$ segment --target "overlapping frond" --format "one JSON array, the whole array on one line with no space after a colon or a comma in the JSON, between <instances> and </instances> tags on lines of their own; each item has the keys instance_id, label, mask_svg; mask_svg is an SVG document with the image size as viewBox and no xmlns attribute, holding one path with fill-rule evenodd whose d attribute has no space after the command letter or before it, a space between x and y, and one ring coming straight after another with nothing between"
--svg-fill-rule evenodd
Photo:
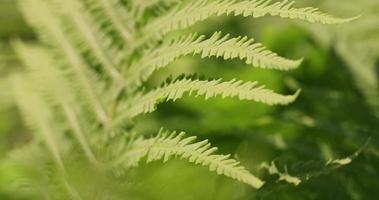
<instances>
[{"instance_id":1,"label":"overlapping frond","mask_svg":"<svg viewBox=\"0 0 379 200\"><path fill-rule=\"evenodd\" d=\"M20 6L26 19L45 37L47 43L56 47L59 51L61 56L65 58L67 64L72 70L81 87L80 88L83 93L85 98L89 103L93 109L99 121L103 123L107 120L107 116L96 90L95 89L98 84L93 80L94 75L89 70L89 68L82 58L78 51L72 44L70 40L66 37L66 33L62 29L62 24L52 12L52 6L43 0L25 0L20 2Z\"/></svg>"},{"instance_id":2,"label":"overlapping frond","mask_svg":"<svg viewBox=\"0 0 379 200\"><path fill-rule=\"evenodd\" d=\"M28 68L29 66L29 72L28 74L32 80L35 80L34 85L49 99L61 107L65 117L76 138L79 142L88 159L93 163L96 163L95 158L90 148L87 140L74 108L78 104L76 101L75 92L64 74L55 63L51 59L52 57L48 54L46 50L41 47L27 45L19 41L13 44L16 51L21 59Z\"/></svg>"},{"instance_id":3,"label":"overlapping frond","mask_svg":"<svg viewBox=\"0 0 379 200\"><path fill-rule=\"evenodd\" d=\"M283 0L282 2L276 2L274 3L270 0L247 0L243 1L231 0L197 0L185 3L179 5L174 9L165 15L154 20L146 25L143 29L141 43L148 41L155 38L160 38L172 31L183 29L208 18L215 15L219 16L224 14L237 16L241 15L245 17L250 16L255 17L253 18L263 17L267 15L276 16L283 18L297 19L312 22L327 24L336 24L348 22L356 18L338 18L320 11L316 8L309 7L301 8L297 8L293 7L294 1Z\"/></svg>"},{"instance_id":4,"label":"overlapping frond","mask_svg":"<svg viewBox=\"0 0 379 200\"><path fill-rule=\"evenodd\" d=\"M129 149L126 153L113 163L114 168L122 165L126 168L137 166L142 159L145 158L147 163L158 160L162 160L165 162L169 160L173 157L179 157L197 165L207 166L210 170L247 184L257 189L263 186L264 182L252 174L239 164L241 163L229 157L231 155L225 155L213 154L218 149L215 147L211 147L211 144L206 140L199 142L194 142L197 137L185 137L184 131L178 134L175 132L170 133L170 132L161 130L159 134L156 137L148 139L138 139L132 143Z\"/></svg>"},{"instance_id":5,"label":"overlapping frond","mask_svg":"<svg viewBox=\"0 0 379 200\"><path fill-rule=\"evenodd\" d=\"M127 79L127 85L139 85L149 77L157 70L166 66L180 57L191 54L195 55L198 54L203 58L215 56L216 57L221 57L226 60L238 58L245 61L246 64L250 64L254 66L267 69L288 70L294 69L298 67L302 60L292 60L284 58L268 50L260 43L256 43L254 39L250 39L247 37L238 37L230 38L229 34L224 35L220 32L215 32L210 38L206 39L204 35L200 36L193 34L175 39L165 43L161 46L147 54L140 60L133 65L131 67L126 73Z\"/></svg>"},{"instance_id":6,"label":"overlapping frond","mask_svg":"<svg viewBox=\"0 0 379 200\"><path fill-rule=\"evenodd\" d=\"M82 0L83 4L82 9L86 16L92 28L96 37L101 45L103 49L106 49L107 57L110 57L113 63L119 72L123 71L123 69L127 67L128 58L133 50L132 46L134 38L134 26L135 22L131 18L130 14L125 8L119 0Z\"/></svg>"},{"instance_id":7,"label":"overlapping frond","mask_svg":"<svg viewBox=\"0 0 379 200\"><path fill-rule=\"evenodd\" d=\"M82 0L80 6L82 15L86 20L88 25L93 32L94 37L97 39L98 45L102 47L107 58L109 56L116 70L121 71L124 66L128 56L127 51L132 50L129 46L132 42L133 35L132 32L132 26L133 24L128 14L118 0L107 1L91 0ZM90 49L88 45L83 45L85 50ZM94 55L92 60L99 62L95 55ZM79 38L78 43L84 42Z\"/></svg>"},{"instance_id":8,"label":"overlapping frond","mask_svg":"<svg viewBox=\"0 0 379 200\"><path fill-rule=\"evenodd\" d=\"M82 8L82 4L78 1L72 0L63 1L53 0L49 1L53 1L54 5L64 14L63 18L69 21L68 25L72 25L76 28L72 28L72 32L77 32L76 37L74 37L84 47L94 54L93 59L98 61L108 74L116 81L120 79L120 74L115 64L108 53L107 48L105 48L109 46L107 36L106 34L99 35L99 29L90 22L88 16L86 16L86 11Z\"/></svg>"},{"instance_id":9,"label":"overlapping frond","mask_svg":"<svg viewBox=\"0 0 379 200\"><path fill-rule=\"evenodd\" d=\"M20 59L28 69L28 75L35 80L34 83L41 91L43 93L47 94L54 101L66 101L75 102L74 91L69 87L73 87L72 86L69 81L65 78L65 74L57 65L52 59L52 54L49 54L47 50L42 47L35 45L25 44L20 41L14 41L13 46L16 53ZM66 94L63 97L62 94Z\"/></svg>"},{"instance_id":10,"label":"overlapping frond","mask_svg":"<svg viewBox=\"0 0 379 200\"><path fill-rule=\"evenodd\" d=\"M13 85L14 95L18 105L22 113L26 123L36 132L36 137L40 140L44 141L47 147L50 151L54 159L60 168L64 170L64 167L61 156L58 143L58 134L54 134L53 130L52 130L50 125L52 117L52 112L43 98L37 91L36 93L34 88L30 85L30 81L27 76L14 76L13 79Z\"/></svg>"},{"instance_id":11,"label":"overlapping frond","mask_svg":"<svg viewBox=\"0 0 379 200\"><path fill-rule=\"evenodd\" d=\"M300 90L292 95L284 95L278 94L262 86L258 86L258 82L244 82L236 79L224 82L220 79L211 81L205 80L179 79L170 84L164 86L142 95L137 96L127 101L125 105L120 107L118 112L119 114L117 118L113 121L113 126L116 126L124 120L130 118L132 118L141 114L153 112L156 108L156 106L159 102L172 100L174 101L182 97L186 94L197 96L203 96L207 99L219 96L223 98L230 97L235 97L241 100L251 100L271 105L286 105L294 101L299 94Z\"/></svg>"}]
</instances>

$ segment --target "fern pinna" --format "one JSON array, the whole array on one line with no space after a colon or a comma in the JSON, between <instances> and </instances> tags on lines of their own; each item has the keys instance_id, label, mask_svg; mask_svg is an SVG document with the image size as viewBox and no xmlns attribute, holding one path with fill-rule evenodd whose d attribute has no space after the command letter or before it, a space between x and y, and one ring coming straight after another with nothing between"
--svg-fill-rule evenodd
<instances>
[{"instance_id":1,"label":"fern pinna","mask_svg":"<svg viewBox=\"0 0 379 200\"><path fill-rule=\"evenodd\" d=\"M145 1L99 0L22 0L18 4L27 21L37 32L41 42L37 44L28 44L18 40L12 42L15 50L27 68L26 72L13 78L15 95L27 123L35 135L32 142L22 151L28 151L41 164L35 168L46 167L47 171L55 166L58 170L47 175L35 183L36 179L30 178L28 186L34 194L57 199L61 198L90 199L96 194L107 199L111 197L117 198L113 189L104 186L101 191L92 192L71 184L70 170L77 156L85 157L88 161L85 165L104 176L106 180L117 180L122 186L125 172L130 168L138 166L141 161L167 160L177 157L198 165L206 166L210 170L247 184L256 189L260 188L266 183L251 173L236 160L227 155L216 154L216 148L211 146L208 141L195 142L195 137L162 130L155 137L145 138L134 131L133 120L138 116L156 111L157 103L183 98L185 94L210 98L217 97L256 101L267 105L286 105L292 102L298 97L300 90L288 95L279 94L254 82L244 82L240 80L205 80L183 75L150 91L142 90L145 82L157 71L186 55L198 56L202 58L214 57L226 60L240 59L250 66L274 70L294 70L301 64L302 59L291 59L285 58L269 50L253 39L243 36L233 36L216 31L213 35L183 34L179 32L213 16L227 15L260 18L270 15L278 17L305 21L313 23L336 24L348 22L356 18L338 18L311 7L297 8L292 1L273 2L269 0L160 0ZM38 184L50 184L56 185L41 192Z\"/></svg>"}]
</instances>

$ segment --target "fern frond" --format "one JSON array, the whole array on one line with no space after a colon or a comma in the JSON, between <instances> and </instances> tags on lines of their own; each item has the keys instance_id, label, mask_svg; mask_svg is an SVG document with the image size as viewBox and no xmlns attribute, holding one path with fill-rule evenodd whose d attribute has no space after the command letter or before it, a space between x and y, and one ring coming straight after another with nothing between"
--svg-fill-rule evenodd
<instances>
[{"instance_id":1,"label":"fern frond","mask_svg":"<svg viewBox=\"0 0 379 200\"><path fill-rule=\"evenodd\" d=\"M108 54L103 48L107 46L106 37L104 40L105 35L99 36L95 34L99 32L89 21L88 17L80 2L75 0L70 0L64 1L54 0L55 6L62 11L65 15L64 17L68 17L72 23L67 24L74 24L73 31L77 31L80 39L81 43L93 52L95 56L93 58L99 61L101 65L105 70L114 80L118 81L120 78L120 73Z\"/></svg>"},{"instance_id":2,"label":"fern frond","mask_svg":"<svg viewBox=\"0 0 379 200\"><path fill-rule=\"evenodd\" d=\"M31 79L33 80L36 87L41 88L48 98L50 99L61 107L68 122L76 138L79 142L85 154L91 163L96 163L96 160L89 145L75 112L74 105L76 105L76 97L73 96L74 92L69 82L62 71L60 71L56 64L51 60L52 56L48 54L46 50L40 47L25 44L18 40L14 45L16 52L27 67L29 67Z\"/></svg>"},{"instance_id":3,"label":"fern frond","mask_svg":"<svg viewBox=\"0 0 379 200\"><path fill-rule=\"evenodd\" d=\"M14 76L13 79L13 85L14 95L18 105L22 112L24 118L27 125L38 133L37 138L44 141L51 154L53 158L56 162L59 167L63 170L64 166L59 148L58 141L58 134L54 133L51 128L50 123L52 118L52 114L50 109L46 106L46 102L38 92L30 85L31 81L27 76Z\"/></svg>"},{"instance_id":4,"label":"fern frond","mask_svg":"<svg viewBox=\"0 0 379 200\"><path fill-rule=\"evenodd\" d=\"M335 17L331 15L319 11L319 9L310 7L298 8L293 7L294 1L283 0L282 2L276 2L274 3L270 0L247 0L243 1L231 0L197 0L189 3L184 3L177 6L170 12L165 15L154 20L146 25L142 30L143 36L141 43L154 38L161 38L169 32L186 28L200 21L206 20L208 18L215 15L219 16L224 14L238 16L242 15L244 17L252 16L254 18L263 17L267 15L276 16L283 18L298 19L314 23L331 24L336 24L348 22L356 19L356 17L344 19Z\"/></svg>"},{"instance_id":5,"label":"fern frond","mask_svg":"<svg viewBox=\"0 0 379 200\"><path fill-rule=\"evenodd\" d=\"M122 165L127 168L137 166L140 160L146 157L147 163L158 160L163 160L164 163L174 157L179 157L197 165L207 166L210 171L214 171L218 174L222 174L228 177L247 184L257 189L263 186L264 182L252 174L239 164L241 163L229 157L231 155L219 155L213 153L218 149L215 147L211 147L211 144L206 140L199 142L194 142L197 137L186 137L184 132L177 134L174 132L163 131L161 130L156 138L144 139L140 138L131 144L131 146L126 153L115 162L113 166L118 167L118 165Z\"/></svg>"},{"instance_id":6,"label":"fern frond","mask_svg":"<svg viewBox=\"0 0 379 200\"><path fill-rule=\"evenodd\" d=\"M123 71L123 70L127 65L128 58L132 52L133 48L134 36L135 29L134 24L134 20L132 20L130 14L118 0L82 0L83 4L82 6L84 11L88 11L86 15L91 23L92 29L95 30L94 34L96 34L99 41L102 45L119 71Z\"/></svg>"},{"instance_id":7,"label":"fern frond","mask_svg":"<svg viewBox=\"0 0 379 200\"><path fill-rule=\"evenodd\" d=\"M208 81L185 79L181 79L162 87L154 90L142 95L137 96L132 99L128 100L126 104L122 106L120 106L118 112L119 114L113 122L113 126L116 126L120 123L129 118L132 118L141 114L153 112L156 108L156 106L159 102L172 100L174 101L182 97L187 93L190 95L203 96L207 99L214 97L221 96L222 98L231 97L235 97L241 100L251 100L271 105L286 105L294 101L300 93L300 90L292 95L284 95L278 94L262 86L258 86L258 82L245 82L234 79L223 83L221 79Z\"/></svg>"},{"instance_id":8,"label":"fern frond","mask_svg":"<svg viewBox=\"0 0 379 200\"><path fill-rule=\"evenodd\" d=\"M83 60L80 54L71 43L66 36L65 32L62 29L62 24L52 12L53 9L51 7L46 1L40 0L24 0L19 2L22 10L25 17L29 22L32 25L47 38L46 42L51 43L59 49L61 53L66 59L67 64L71 67L74 72L77 79L81 86L81 89L83 93L85 98L89 103L93 109L99 121L103 124L107 119L107 115L99 98L95 89L95 82L91 78L92 76L89 71L89 68Z\"/></svg>"},{"instance_id":9,"label":"fern frond","mask_svg":"<svg viewBox=\"0 0 379 200\"><path fill-rule=\"evenodd\" d=\"M180 57L191 54L195 55L200 54L202 59L203 58L215 56L216 57L221 57L226 60L238 58L245 61L246 64L251 64L255 67L270 69L285 70L289 70L297 68L303 60L290 60L282 57L268 50L260 43L255 43L254 39L250 39L247 37L240 37L230 38L229 34L224 35L220 32L215 32L210 38L206 39L204 35L199 36L196 34L192 34L188 36L176 38L165 43L156 49L147 54L139 61L132 65L130 69L126 71L127 81L126 85L139 85L149 77L157 70L166 66Z\"/></svg>"},{"instance_id":10,"label":"fern frond","mask_svg":"<svg viewBox=\"0 0 379 200\"><path fill-rule=\"evenodd\" d=\"M287 166L287 164L279 162L279 163L273 161L269 164L265 162L261 163L260 168L268 172L268 174L277 176L278 177L276 181L277 182L283 181L293 185L297 186L302 183L309 181L310 179L321 175L330 173L332 171L340 168L350 164L361 154L363 150L365 150L370 142L369 138L361 147L352 154L348 156L343 158L335 159L330 158L325 163L325 160L300 162ZM271 184L267 181L266 186L268 186ZM289 174L289 170L291 170L291 174Z\"/></svg>"},{"instance_id":11,"label":"fern frond","mask_svg":"<svg viewBox=\"0 0 379 200\"><path fill-rule=\"evenodd\" d=\"M31 141L27 144L13 150L8 155L10 163L18 169L25 171L19 174L11 183L11 187L15 189L14 191L28 195L38 199L50 198L55 199L68 199L71 197L68 190L67 190L62 187L62 183L56 181L52 184L51 180L54 175L58 175L59 171L51 164L52 159L46 152L46 148L43 147L37 139Z\"/></svg>"},{"instance_id":12,"label":"fern frond","mask_svg":"<svg viewBox=\"0 0 379 200\"><path fill-rule=\"evenodd\" d=\"M20 59L27 68L29 73L28 74L33 80L34 85L44 93L48 94L52 99L59 100L63 100L68 101L75 102L75 96L71 88L72 86L65 76L65 74L59 67L59 65L52 60L53 56L45 49L41 46L26 44L21 41L17 40L13 41L12 45L15 52ZM66 94L63 97L62 94Z\"/></svg>"},{"instance_id":13,"label":"fern frond","mask_svg":"<svg viewBox=\"0 0 379 200\"><path fill-rule=\"evenodd\" d=\"M274 160L273 162L272 160L271 164L266 164L268 163L264 162L261 164L261 169L266 169L270 175L278 175L279 177L278 181L283 181L287 182L296 186L298 186L302 181L300 178L293 176L288 173L288 171L280 172L275 164Z\"/></svg>"}]
</instances>

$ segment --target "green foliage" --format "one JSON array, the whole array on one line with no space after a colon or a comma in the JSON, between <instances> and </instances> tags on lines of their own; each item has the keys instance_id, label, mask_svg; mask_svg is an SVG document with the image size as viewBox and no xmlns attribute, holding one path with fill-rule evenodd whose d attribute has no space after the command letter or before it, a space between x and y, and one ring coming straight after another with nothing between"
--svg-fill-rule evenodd
<instances>
[{"instance_id":1,"label":"green foliage","mask_svg":"<svg viewBox=\"0 0 379 200\"><path fill-rule=\"evenodd\" d=\"M378 110L379 95L377 66L378 48L378 39L376 36L379 31L376 27L377 23L379 3L369 0L361 1L361 7L354 6L354 2L346 2L340 11L351 12L365 12L364 20L358 20L352 23L352 26L339 28L340 29L321 27L316 27L312 28L307 26L306 27L322 45L329 46L333 42L335 42L336 50L343 59L349 68L356 81L356 83L362 92L366 96L366 100L376 110ZM341 2L339 1L332 3L321 1L320 6L332 8L337 4ZM334 34L338 36L338 40L333 41Z\"/></svg>"},{"instance_id":2,"label":"green foliage","mask_svg":"<svg viewBox=\"0 0 379 200\"><path fill-rule=\"evenodd\" d=\"M197 165L208 166L210 171L215 171L218 173L250 185L255 188L259 188L265 183L248 172L244 167L240 166L238 161L229 158L231 155L218 155L213 153L218 149L216 147L212 148L207 140L194 143L193 141L197 138L193 136L185 138L185 133L183 132L176 134L176 132L169 133L161 130L155 138L147 139L143 139L141 138L134 141L124 155L120 155L114 164L117 168L119 164L123 165L127 168L131 166L138 166L138 162L145 157L147 163L157 160L163 159L164 163L173 157L179 157Z\"/></svg>"},{"instance_id":3,"label":"green foliage","mask_svg":"<svg viewBox=\"0 0 379 200\"><path fill-rule=\"evenodd\" d=\"M190 54L201 54L201 58L205 58L214 56L221 57L225 60L239 58L237 59L245 60L246 64L251 64L254 66L262 68L282 70L289 70L297 68L300 64L302 60L290 60L283 58L268 50L259 43L254 43L254 40L246 37L238 37L229 39L229 35L222 36L222 32L216 32L208 39L204 40L204 36L197 36L197 34L193 34L186 37L180 37L168 42L164 41L161 46L148 53L140 60L129 68L125 74L131 74L126 81L128 85L139 85L153 74L153 72L166 66L178 58Z\"/></svg>"},{"instance_id":4,"label":"green foliage","mask_svg":"<svg viewBox=\"0 0 379 200\"><path fill-rule=\"evenodd\" d=\"M108 0L21 0L19 6L26 19L39 35L39 41L33 44L18 40L12 42L13 48L26 70L12 77L14 95L25 121L33 135L28 145L12 154L11 163L27 169L31 172L24 174L28 183L21 182L12 189L22 191L31 198L64 199L122 199L126 196L136 199L142 199L144 194L133 191L138 185L133 183L133 168L143 168L142 160L152 164L159 160L166 162L176 157L196 165L205 166L207 170L250 186L263 196L279 188L277 182L298 185L314 177L351 163L358 153L344 159L329 158L331 162L323 163L318 169L300 174L294 174L279 170L275 164L261 164L261 170L254 170L248 165L242 166L238 160L229 155L215 154L216 149L206 140L195 142L196 137L186 137L182 132L178 134L174 131L160 131L157 136L147 137L135 126L139 119L160 109L157 104L181 99L187 96L204 97L204 100L230 97L240 100L254 101L271 106L291 104L298 98L300 91L296 84L291 95L283 95L261 86L255 81L212 79L197 78L188 74L149 89L150 82L160 69L167 68L181 58L191 55L200 55L201 59L239 60L256 68L284 71L296 69L304 61L287 59L247 36L232 37L217 30L210 36L193 33L188 34L189 29L199 22L207 20L214 16L229 15L256 18L270 16L323 24L339 24L353 21L358 18L338 18L311 7L297 8L292 1L273 2L269 0L210 0L180 1L176 0L134 1ZM281 119L272 119L273 124L281 128L280 122L297 118L293 113L284 113ZM274 144L285 149L286 143L276 137L271 137ZM262 170L268 170L269 175L278 175L273 182L262 175ZM155 128L146 123L148 134L156 133ZM312 124L305 116L297 122ZM249 159L255 163L251 166L258 167L260 160ZM37 160L24 159L25 154ZM25 190L23 184L34 186ZM191 127L196 130L197 126L192 122ZM170 74L163 74L164 80ZM236 111L242 114L243 108ZM303 91L310 89L304 86Z\"/></svg>"}]
</instances>

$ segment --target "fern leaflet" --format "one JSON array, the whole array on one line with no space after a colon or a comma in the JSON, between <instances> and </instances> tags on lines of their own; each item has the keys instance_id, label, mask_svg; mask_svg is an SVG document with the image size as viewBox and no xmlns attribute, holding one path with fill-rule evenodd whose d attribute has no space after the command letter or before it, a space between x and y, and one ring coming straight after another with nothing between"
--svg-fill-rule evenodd
<instances>
[{"instance_id":1,"label":"fern leaflet","mask_svg":"<svg viewBox=\"0 0 379 200\"><path fill-rule=\"evenodd\" d=\"M186 28L200 21L202 21L214 15L220 16L224 14L237 16L241 15L245 17L250 16L254 18L263 17L267 15L276 16L283 18L298 19L314 23L316 22L326 24L336 24L348 22L356 19L356 17L344 19L335 17L320 11L316 8L309 7L303 8L297 8L293 7L294 1L282 0L284 1L274 3L270 0L247 0L243 1L231 0L217 0L213 1L207 0L198 0L188 3L182 3L177 6L168 13L159 18L156 19L146 25L142 30L144 38L140 39L142 44L155 38L159 39L170 32Z\"/></svg>"},{"instance_id":2,"label":"fern leaflet","mask_svg":"<svg viewBox=\"0 0 379 200\"><path fill-rule=\"evenodd\" d=\"M133 166L137 166L140 160L145 157L147 163L158 160L168 161L172 157L179 157L197 165L207 166L210 171L214 171L218 174L222 174L229 177L250 185L255 188L259 188L263 186L264 182L250 173L237 161L230 158L230 155L219 155L213 153L218 149L215 147L211 147L210 143L206 140L199 142L194 142L197 137L186 137L184 132L177 134L174 132L162 131L162 129L156 137L148 139L138 139L131 144L131 146L125 155L121 156L114 164L116 166L121 164L128 168Z\"/></svg>"},{"instance_id":3,"label":"fern leaflet","mask_svg":"<svg viewBox=\"0 0 379 200\"><path fill-rule=\"evenodd\" d=\"M289 70L297 68L303 60L291 60L281 57L265 48L262 44L254 42L254 39L250 39L247 37L241 37L230 38L229 33L223 36L221 32L215 32L210 38L206 39L204 35L200 36L196 34L192 34L188 36L182 37L169 41L146 55L132 66L126 73L127 79L126 85L139 85L149 77L155 71L166 66L178 58L190 54L200 54L202 58L215 56L216 57L221 57L226 60L237 58L244 60L246 64L251 64L256 67L271 69L285 70Z\"/></svg>"},{"instance_id":4,"label":"fern leaflet","mask_svg":"<svg viewBox=\"0 0 379 200\"><path fill-rule=\"evenodd\" d=\"M118 117L113 122L113 126L117 126L126 119L132 118L141 114L153 112L156 108L156 104L162 101L176 100L183 97L185 93L197 96L203 96L207 99L220 95L222 98L231 97L236 97L241 100L252 100L270 105L286 105L294 101L300 93L299 89L295 94L286 96L278 94L262 86L258 86L258 82L246 82L238 81L234 79L226 82L222 82L221 79L209 81L183 79L181 80L177 80L172 83L144 94L135 97L122 106L120 106Z\"/></svg>"}]
</instances>

